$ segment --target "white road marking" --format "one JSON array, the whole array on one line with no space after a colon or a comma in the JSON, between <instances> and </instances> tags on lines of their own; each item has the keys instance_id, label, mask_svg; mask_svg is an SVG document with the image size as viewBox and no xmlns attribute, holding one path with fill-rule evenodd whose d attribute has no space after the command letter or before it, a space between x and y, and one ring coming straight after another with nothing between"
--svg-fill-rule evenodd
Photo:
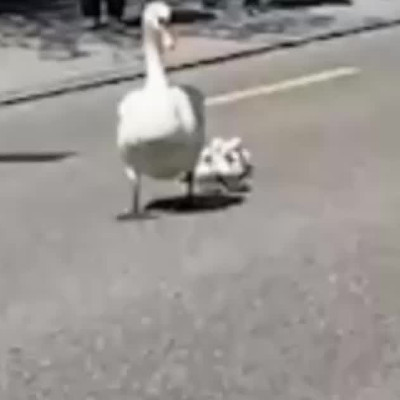
<instances>
[{"instance_id":1,"label":"white road marking","mask_svg":"<svg viewBox=\"0 0 400 400\"><path fill-rule=\"evenodd\" d=\"M331 70L323 71L319 73L304 76L292 79L286 80L273 84L266 85L228 93L207 98L206 103L207 106L217 106L231 103L262 95L270 95L275 93L288 91L294 89L304 87L318 83L349 76L357 75L362 71L358 68L352 67L342 67Z\"/></svg>"}]
</instances>

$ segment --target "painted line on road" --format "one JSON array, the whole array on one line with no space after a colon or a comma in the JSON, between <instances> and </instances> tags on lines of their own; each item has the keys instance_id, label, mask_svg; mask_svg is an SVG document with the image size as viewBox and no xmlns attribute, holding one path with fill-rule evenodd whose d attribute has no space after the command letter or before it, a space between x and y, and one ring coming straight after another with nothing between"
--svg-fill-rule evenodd
<instances>
[{"instance_id":1,"label":"painted line on road","mask_svg":"<svg viewBox=\"0 0 400 400\"><path fill-rule=\"evenodd\" d=\"M269 95L276 93L289 91L293 89L304 87L344 77L357 75L362 71L358 68L352 67L342 67L296 78L282 81L274 84L265 85L243 90L230 92L225 94L207 98L206 103L207 106L217 106L236 102L254 97Z\"/></svg>"}]
</instances>

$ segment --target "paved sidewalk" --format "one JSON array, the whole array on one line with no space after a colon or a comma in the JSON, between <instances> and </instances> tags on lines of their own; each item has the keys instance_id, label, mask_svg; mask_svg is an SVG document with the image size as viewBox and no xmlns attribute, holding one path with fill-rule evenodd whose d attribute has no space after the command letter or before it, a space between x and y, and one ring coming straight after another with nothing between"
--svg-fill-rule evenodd
<instances>
[{"instance_id":1,"label":"paved sidewalk","mask_svg":"<svg viewBox=\"0 0 400 400\"><path fill-rule=\"evenodd\" d=\"M178 49L168 57L168 65L173 68L183 68L274 49L286 46L292 46L323 39L391 25L400 23L400 2L393 0L357 0L353 6L327 6L293 10L274 10L265 14L241 20L233 26L219 18L214 21L200 22L179 25L181 37ZM81 33L75 40L74 46L67 40L52 49L41 51L39 38L26 35L17 39L0 33L0 104L11 104L16 102L99 85L137 77L143 73L143 61L141 53L138 27L132 27L123 35L111 34L103 30L96 33Z\"/></svg>"}]
</instances>

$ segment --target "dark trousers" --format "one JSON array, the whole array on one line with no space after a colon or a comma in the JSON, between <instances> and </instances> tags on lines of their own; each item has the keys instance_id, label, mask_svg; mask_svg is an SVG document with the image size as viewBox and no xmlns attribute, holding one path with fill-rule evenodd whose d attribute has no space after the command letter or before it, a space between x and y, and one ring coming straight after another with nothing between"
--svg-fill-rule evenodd
<instances>
[{"instance_id":1,"label":"dark trousers","mask_svg":"<svg viewBox=\"0 0 400 400\"><path fill-rule=\"evenodd\" d=\"M81 0L81 4L82 12L86 17L92 17L99 18L101 14L101 6L102 0ZM106 0L107 10L108 15L112 17L120 19L123 14L125 6L125 0Z\"/></svg>"}]
</instances>

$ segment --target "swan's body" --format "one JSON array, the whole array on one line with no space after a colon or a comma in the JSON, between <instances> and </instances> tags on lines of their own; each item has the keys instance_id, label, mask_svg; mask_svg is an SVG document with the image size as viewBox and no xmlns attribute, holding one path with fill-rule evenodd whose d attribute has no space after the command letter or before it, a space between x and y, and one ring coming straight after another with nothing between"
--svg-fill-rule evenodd
<instances>
[{"instance_id":1,"label":"swan's body","mask_svg":"<svg viewBox=\"0 0 400 400\"><path fill-rule=\"evenodd\" d=\"M172 87L158 96L151 91L146 90L131 92L123 101L120 106L120 113L121 121L119 126L118 143L122 156L128 168L156 179L172 179L184 172L193 171L204 142L204 123L201 115L196 115L195 111L199 107L193 107L194 101L201 105L202 101L201 94L196 92L191 88Z\"/></svg>"},{"instance_id":2,"label":"swan's body","mask_svg":"<svg viewBox=\"0 0 400 400\"><path fill-rule=\"evenodd\" d=\"M132 91L123 98L118 109L119 122L118 129L118 146L122 159L125 163L127 176L133 182L134 194L131 213L138 213L140 176L145 175L158 179L174 179L185 173L190 175L194 169L205 141L204 126L204 100L202 94L196 89L189 86L170 86L161 59L162 46L167 47L174 42L164 25L170 20L170 8L163 3L157 2L147 6L143 18L144 40L144 48L146 60L146 81L142 89Z\"/></svg>"}]
</instances>

